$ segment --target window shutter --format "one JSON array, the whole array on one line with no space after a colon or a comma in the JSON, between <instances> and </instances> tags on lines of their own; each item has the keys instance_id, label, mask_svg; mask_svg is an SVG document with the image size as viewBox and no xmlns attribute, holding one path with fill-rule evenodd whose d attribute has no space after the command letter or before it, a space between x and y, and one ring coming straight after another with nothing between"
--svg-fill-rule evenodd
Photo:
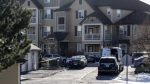
<instances>
[{"instance_id":1,"label":"window shutter","mask_svg":"<svg viewBox=\"0 0 150 84\"><path fill-rule=\"evenodd\" d=\"M85 10L84 13L84 19L87 15L87 10Z\"/></svg>"},{"instance_id":2,"label":"window shutter","mask_svg":"<svg viewBox=\"0 0 150 84\"><path fill-rule=\"evenodd\" d=\"M87 27L85 25L85 35L87 32Z\"/></svg>"},{"instance_id":3,"label":"window shutter","mask_svg":"<svg viewBox=\"0 0 150 84\"><path fill-rule=\"evenodd\" d=\"M82 4L82 0L79 0L79 4Z\"/></svg>"},{"instance_id":4,"label":"window shutter","mask_svg":"<svg viewBox=\"0 0 150 84\"><path fill-rule=\"evenodd\" d=\"M75 36L77 36L77 26L75 26Z\"/></svg>"},{"instance_id":5,"label":"window shutter","mask_svg":"<svg viewBox=\"0 0 150 84\"><path fill-rule=\"evenodd\" d=\"M129 37L130 35L130 25L128 25L127 28L127 33Z\"/></svg>"},{"instance_id":6,"label":"window shutter","mask_svg":"<svg viewBox=\"0 0 150 84\"><path fill-rule=\"evenodd\" d=\"M53 19L53 9L51 9L51 19Z\"/></svg>"},{"instance_id":7,"label":"window shutter","mask_svg":"<svg viewBox=\"0 0 150 84\"><path fill-rule=\"evenodd\" d=\"M42 27L42 38L44 35L44 27Z\"/></svg>"},{"instance_id":8,"label":"window shutter","mask_svg":"<svg viewBox=\"0 0 150 84\"><path fill-rule=\"evenodd\" d=\"M76 19L78 19L78 11L76 11Z\"/></svg>"},{"instance_id":9,"label":"window shutter","mask_svg":"<svg viewBox=\"0 0 150 84\"><path fill-rule=\"evenodd\" d=\"M119 36L119 25L117 25L116 28L116 36Z\"/></svg>"},{"instance_id":10,"label":"window shutter","mask_svg":"<svg viewBox=\"0 0 150 84\"><path fill-rule=\"evenodd\" d=\"M51 27L51 35L53 32L53 27Z\"/></svg>"}]
</instances>

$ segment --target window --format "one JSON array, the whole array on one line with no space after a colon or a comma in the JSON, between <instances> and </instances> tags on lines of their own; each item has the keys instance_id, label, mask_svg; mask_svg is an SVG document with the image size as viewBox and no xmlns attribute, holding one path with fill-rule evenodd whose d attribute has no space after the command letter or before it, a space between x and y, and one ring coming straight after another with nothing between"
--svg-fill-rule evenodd
<instances>
[{"instance_id":1,"label":"window","mask_svg":"<svg viewBox=\"0 0 150 84\"><path fill-rule=\"evenodd\" d=\"M127 36L127 25L122 25L124 26L119 26L119 36Z\"/></svg>"},{"instance_id":2,"label":"window","mask_svg":"<svg viewBox=\"0 0 150 84\"><path fill-rule=\"evenodd\" d=\"M35 34L35 27L30 27L28 30L28 34Z\"/></svg>"},{"instance_id":3,"label":"window","mask_svg":"<svg viewBox=\"0 0 150 84\"><path fill-rule=\"evenodd\" d=\"M64 24L64 17L59 17L58 20L58 24Z\"/></svg>"},{"instance_id":4,"label":"window","mask_svg":"<svg viewBox=\"0 0 150 84\"><path fill-rule=\"evenodd\" d=\"M77 36L81 36L81 26L77 26Z\"/></svg>"},{"instance_id":5,"label":"window","mask_svg":"<svg viewBox=\"0 0 150 84\"><path fill-rule=\"evenodd\" d=\"M79 10L78 13L78 18L84 18L84 10Z\"/></svg>"},{"instance_id":6,"label":"window","mask_svg":"<svg viewBox=\"0 0 150 84\"><path fill-rule=\"evenodd\" d=\"M77 43L77 52L82 51L82 47L81 43Z\"/></svg>"},{"instance_id":7,"label":"window","mask_svg":"<svg viewBox=\"0 0 150 84\"><path fill-rule=\"evenodd\" d=\"M51 19L51 9L44 9L44 19Z\"/></svg>"},{"instance_id":8,"label":"window","mask_svg":"<svg viewBox=\"0 0 150 84\"><path fill-rule=\"evenodd\" d=\"M43 29L44 31L43 32L43 36L46 36L50 34L51 32L50 31L50 27L46 26L48 27L45 26Z\"/></svg>"},{"instance_id":9,"label":"window","mask_svg":"<svg viewBox=\"0 0 150 84\"><path fill-rule=\"evenodd\" d=\"M36 9L32 9L32 16L30 22L31 23L36 23Z\"/></svg>"},{"instance_id":10,"label":"window","mask_svg":"<svg viewBox=\"0 0 150 84\"><path fill-rule=\"evenodd\" d=\"M111 9L109 7L107 10L107 15L110 15L111 13Z\"/></svg>"},{"instance_id":11,"label":"window","mask_svg":"<svg viewBox=\"0 0 150 84\"><path fill-rule=\"evenodd\" d=\"M45 3L49 3L51 1L49 0L44 0Z\"/></svg>"},{"instance_id":12,"label":"window","mask_svg":"<svg viewBox=\"0 0 150 84\"><path fill-rule=\"evenodd\" d=\"M79 4L82 4L82 0L79 0Z\"/></svg>"},{"instance_id":13,"label":"window","mask_svg":"<svg viewBox=\"0 0 150 84\"><path fill-rule=\"evenodd\" d=\"M30 1L28 1L28 6L30 6Z\"/></svg>"},{"instance_id":14,"label":"window","mask_svg":"<svg viewBox=\"0 0 150 84\"><path fill-rule=\"evenodd\" d=\"M117 18L119 18L121 17L121 12L118 8L117 11L117 16L116 14Z\"/></svg>"}]
</instances>

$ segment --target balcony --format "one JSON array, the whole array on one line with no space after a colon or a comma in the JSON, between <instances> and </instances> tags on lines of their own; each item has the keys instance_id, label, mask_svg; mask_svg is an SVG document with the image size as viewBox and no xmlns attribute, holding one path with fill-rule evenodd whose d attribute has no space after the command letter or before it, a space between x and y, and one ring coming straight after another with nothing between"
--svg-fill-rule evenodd
<instances>
[{"instance_id":1,"label":"balcony","mask_svg":"<svg viewBox=\"0 0 150 84\"><path fill-rule=\"evenodd\" d=\"M35 40L36 40L36 35L34 34L29 34L27 35L28 39Z\"/></svg>"},{"instance_id":2,"label":"balcony","mask_svg":"<svg viewBox=\"0 0 150 84\"><path fill-rule=\"evenodd\" d=\"M106 34L105 36L105 40L112 40L112 34Z\"/></svg>"},{"instance_id":3,"label":"balcony","mask_svg":"<svg viewBox=\"0 0 150 84\"><path fill-rule=\"evenodd\" d=\"M58 30L61 31L65 31L65 24L58 24Z\"/></svg>"},{"instance_id":4,"label":"balcony","mask_svg":"<svg viewBox=\"0 0 150 84\"><path fill-rule=\"evenodd\" d=\"M97 33L93 34L85 34L84 36L84 40L100 40L101 39L100 34L101 33Z\"/></svg>"},{"instance_id":5,"label":"balcony","mask_svg":"<svg viewBox=\"0 0 150 84\"><path fill-rule=\"evenodd\" d=\"M31 23L36 23L36 17L31 17L30 22Z\"/></svg>"}]
</instances>

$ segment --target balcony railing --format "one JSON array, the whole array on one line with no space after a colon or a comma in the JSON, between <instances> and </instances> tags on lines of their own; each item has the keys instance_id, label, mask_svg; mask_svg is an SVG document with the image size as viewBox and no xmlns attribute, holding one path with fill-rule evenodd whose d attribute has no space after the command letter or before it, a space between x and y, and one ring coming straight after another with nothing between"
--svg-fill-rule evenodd
<instances>
[{"instance_id":1,"label":"balcony railing","mask_svg":"<svg viewBox=\"0 0 150 84\"><path fill-rule=\"evenodd\" d=\"M34 34L29 34L27 35L28 39L35 40L36 40L36 35Z\"/></svg>"},{"instance_id":2,"label":"balcony railing","mask_svg":"<svg viewBox=\"0 0 150 84\"><path fill-rule=\"evenodd\" d=\"M31 17L30 22L31 23L36 23L36 17Z\"/></svg>"},{"instance_id":3,"label":"balcony railing","mask_svg":"<svg viewBox=\"0 0 150 84\"><path fill-rule=\"evenodd\" d=\"M106 34L105 36L105 40L112 40L112 34Z\"/></svg>"},{"instance_id":4,"label":"balcony railing","mask_svg":"<svg viewBox=\"0 0 150 84\"><path fill-rule=\"evenodd\" d=\"M100 40L101 38L100 37L100 33L96 33L98 34L85 34L84 36L84 40Z\"/></svg>"},{"instance_id":5,"label":"balcony railing","mask_svg":"<svg viewBox=\"0 0 150 84\"><path fill-rule=\"evenodd\" d=\"M58 24L58 30L62 31L63 30L64 32L65 28L65 24Z\"/></svg>"}]
</instances>

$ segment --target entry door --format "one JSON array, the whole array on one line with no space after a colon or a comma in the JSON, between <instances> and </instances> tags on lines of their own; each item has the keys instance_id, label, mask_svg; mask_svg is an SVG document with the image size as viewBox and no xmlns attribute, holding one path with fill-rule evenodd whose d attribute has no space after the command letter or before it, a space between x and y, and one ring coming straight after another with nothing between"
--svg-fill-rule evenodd
<instances>
[{"instance_id":1,"label":"entry door","mask_svg":"<svg viewBox=\"0 0 150 84\"><path fill-rule=\"evenodd\" d=\"M88 52L93 52L93 46L88 46Z\"/></svg>"},{"instance_id":2,"label":"entry door","mask_svg":"<svg viewBox=\"0 0 150 84\"><path fill-rule=\"evenodd\" d=\"M88 28L88 33L91 34L93 33L93 28Z\"/></svg>"}]
</instances>

